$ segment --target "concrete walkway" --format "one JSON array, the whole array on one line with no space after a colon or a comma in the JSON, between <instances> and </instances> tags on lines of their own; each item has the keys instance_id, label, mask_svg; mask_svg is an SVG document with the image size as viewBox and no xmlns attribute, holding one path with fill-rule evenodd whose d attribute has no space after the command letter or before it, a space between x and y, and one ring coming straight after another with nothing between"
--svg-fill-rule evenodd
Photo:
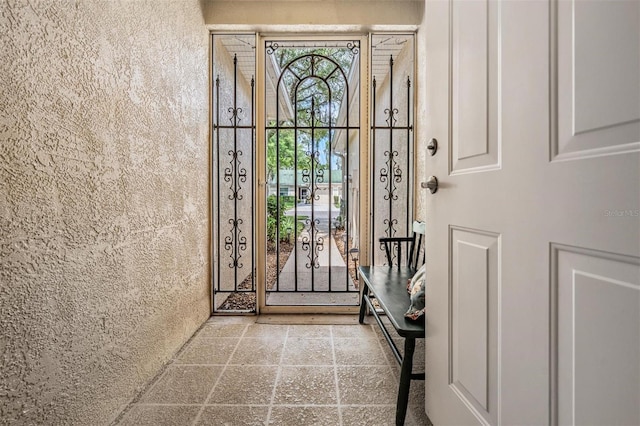
<instances>
[{"instance_id":1,"label":"concrete walkway","mask_svg":"<svg viewBox=\"0 0 640 426\"><path fill-rule=\"evenodd\" d=\"M352 306L358 304L358 294L357 289L348 273L347 267L330 232L330 218L335 219L339 214L339 209L329 204L315 203L313 207L313 217L318 220L315 248L308 227L298 235L295 249L291 253L279 276L278 291L296 291L296 293L284 293L272 292L268 294L267 305L282 305L286 306L301 305L341 305ZM307 216L311 221L312 213L312 204L299 204L297 208L298 216ZM284 213L288 216L294 216L295 210L291 209ZM303 240L311 241L305 250ZM318 264L313 268L313 258ZM339 293L348 290L354 293ZM310 253L315 249L315 256Z\"/></svg>"}]
</instances>

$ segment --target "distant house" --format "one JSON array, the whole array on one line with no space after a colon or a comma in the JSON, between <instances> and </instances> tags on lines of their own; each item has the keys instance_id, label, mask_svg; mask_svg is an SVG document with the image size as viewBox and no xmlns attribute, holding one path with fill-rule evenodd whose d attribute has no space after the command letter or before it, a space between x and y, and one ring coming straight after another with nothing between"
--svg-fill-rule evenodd
<instances>
[{"instance_id":1,"label":"distant house","mask_svg":"<svg viewBox=\"0 0 640 426\"><path fill-rule=\"evenodd\" d=\"M311 179L300 169L295 174L293 169L280 170L278 175L269 179L268 184L268 195L295 196L301 202L311 203L311 184L313 183L316 188L316 202L326 204L330 203L333 199L338 201L342 199L344 181L342 170L325 170L324 173L318 173Z\"/></svg>"}]
</instances>

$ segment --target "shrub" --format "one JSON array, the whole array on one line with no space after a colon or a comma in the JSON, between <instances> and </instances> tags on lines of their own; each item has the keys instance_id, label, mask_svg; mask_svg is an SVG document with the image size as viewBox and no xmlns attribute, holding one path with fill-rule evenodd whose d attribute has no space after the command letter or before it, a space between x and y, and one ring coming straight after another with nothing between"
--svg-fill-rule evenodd
<instances>
[{"instance_id":1,"label":"shrub","mask_svg":"<svg viewBox=\"0 0 640 426\"><path fill-rule=\"evenodd\" d=\"M275 242L276 238L277 221L275 217L267 216L267 237L268 241L273 242Z\"/></svg>"},{"instance_id":2,"label":"shrub","mask_svg":"<svg viewBox=\"0 0 640 426\"><path fill-rule=\"evenodd\" d=\"M271 195L267 197L267 209L268 217L276 218L279 216L278 213L277 198L275 195Z\"/></svg>"},{"instance_id":3,"label":"shrub","mask_svg":"<svg viewBox=\"0 0 640 426\"><path fill-rule=\"evenodd\" d=\"M287 241L294 233L294 217L290 216L285 216L283 212L294 206L295 200L295 196L280 196L280 209L278 209L278 200L275 194L267 197L267 237L268 241L273 243L275 242L279 232L280 241ZM300 222L300 218L299 217L298 228L298 233L304 228L304 224Z\"/></svg>"},{"instance_id":4,"label":"shrub","mask_svg":"<svg viewBox=\"0 0 640 426\"><path fill-rule=\"evenodd\" d=\"M291 208L295 205L296 199L295 201L295 196L291 196L287 195L288 196L281 196L280 199L281 207L283 211Z\"/></svg>"}]
</instances>

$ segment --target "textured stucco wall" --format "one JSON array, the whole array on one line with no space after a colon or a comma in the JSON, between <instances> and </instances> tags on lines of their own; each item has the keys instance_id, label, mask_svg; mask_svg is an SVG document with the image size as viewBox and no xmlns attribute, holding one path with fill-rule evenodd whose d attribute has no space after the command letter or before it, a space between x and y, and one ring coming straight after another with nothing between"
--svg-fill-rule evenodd
<instances>
[{"instance_id":1,"label":"textured stucco wall","mask_svg":"<svg viewBox=\"0 0 640 426\"><path fill-rule=\"evenodd\" d=\"M208 40L199 0L41 0L8 0L0 5L0 255L0 424L107 424L209 315L208 260Z\"/></svg>"}]
</instances>

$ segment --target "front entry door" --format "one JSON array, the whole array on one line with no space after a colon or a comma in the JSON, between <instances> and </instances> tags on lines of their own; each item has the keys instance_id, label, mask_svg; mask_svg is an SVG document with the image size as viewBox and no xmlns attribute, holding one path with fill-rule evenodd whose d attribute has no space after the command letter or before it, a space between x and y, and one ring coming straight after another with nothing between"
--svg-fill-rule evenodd
<instances>
[{"instance_id":1,"label":"front entry door","mask_svg":"<svg viewBox=\"0 0 640 426\"><path fill-rule=\"evenodd\" d=\"M427 82L427 135L438 140L440 149L426 161L428 173L438 178L440 188L427 198L427 260L430 285L427 289L426 408L433 424L640 424L640 171L640 3L634 0L612 2L472 1L431 1L426 4Z\"/></svg>"},{"instance_id":2,"label":"front entry door","mask_svg":"<svg viewBox=\"0 0 640 426\"><path fill-rule=\"evenodd\" d=\"M321 38L307 39L263 38L260 46L264 60L265 78L264 88L265 110L264 123L266 152L266 220L267 272L262 311L305 310L329 311L354 309L359 301L356 275L357 257L357 243L354 239L359 225L356 214L358 199L354 196L358 187L359 159L361 132L360 125L361 37L351 39Z\"/></svg>"}]
</instances>

